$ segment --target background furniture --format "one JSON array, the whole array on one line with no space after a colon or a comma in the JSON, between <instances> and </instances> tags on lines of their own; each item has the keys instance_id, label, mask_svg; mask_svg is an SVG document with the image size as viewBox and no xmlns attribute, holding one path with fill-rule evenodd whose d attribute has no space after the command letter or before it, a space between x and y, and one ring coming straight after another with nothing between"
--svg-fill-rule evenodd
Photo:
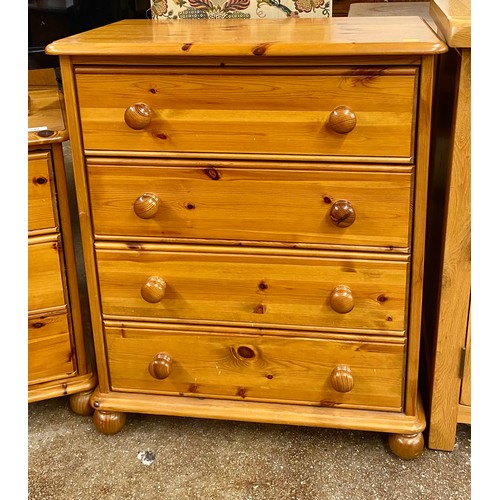
<instances>
[{"instance_id":1,"label":"background furniture","mask_svg":"<svg viewBox=\"0 0 500 500\"><path fill-rule=\"evenodd\" d=\"M333 0L333 16L345 16L349 15L353 7L359 3L359 0ZM401 5L405 3L416 3L411 0L368 0L361 2L365 5L370 3L372 4L385 5L389 3L395 3ZM409 13L405 15L414 15Z\"/></svg>"},{"instance_id":2,"label":"background furniture","mask_svg":"<svg viewBox=\"0 0 500 500\"><path fill-rule=\"evenodd\" d=\"M428 246L429 268L426 274L426 287L429 291L425 309L426 317L426 334L424 338L427 356L426 372L429 395L428 448L451 451L454 447L457 422L471 424L471 328L470 305L471 267L470 257L471 245L471 49L470 0L431 0L430 11L440 32L453 50L441 57L438 75L438 88L436 94L440 99L437 110L431 176L430 211L431 221L435 222L434 228L429 224Z\"/></svg>"},{"instance_id":3,"label":"background furniture","mask_svg":"<svg viewBox=\"0 0 500 500\"><path fill-rule=\"evenodd\" d=\"M91 334L82 321L82 310L85 306L84 297L80 297L73 242L73 232L70 214L62 142L68 139L61 94L56 81L54 69L29 71L28 162L28 341L28 402L70 394L70 407L77 413L88 416L93 410L89 403L90 396L97 383L88 354L91 350Z\"/></svg>"},{"instance_id":4,"label":"background furniture","mask_svg":"<svg viewBox=\"0 0 500 500\"><path fill-rule=\"evenodd\" d=\"M428 159L435 55L448 49L418 17L396 19L308 19L220 21L196 23L162 23L133 20L120 22L50 44L47 53L59 55L68 115L100 387L92 397L95 425L104 433L113 434L123 428L126 412L137 412L356 429L388 432L391 449L402 458L413 458L422 452L425 417L417 394Z\"/></svg>"},{"instance_id":5,"label":"background furniture","mask_svg":"<svg viewBox=\"0 0 500 500\"><path fill-rule=\"evenodd\" d=\"M436 31L436 25L430 13L430 2L412 2L414 1L398 2L373 1L368 3L352 3L349 8L348 17L369 17L392 16L419 16L427 22L432 29Z\"/></svg>"}]
</instances>

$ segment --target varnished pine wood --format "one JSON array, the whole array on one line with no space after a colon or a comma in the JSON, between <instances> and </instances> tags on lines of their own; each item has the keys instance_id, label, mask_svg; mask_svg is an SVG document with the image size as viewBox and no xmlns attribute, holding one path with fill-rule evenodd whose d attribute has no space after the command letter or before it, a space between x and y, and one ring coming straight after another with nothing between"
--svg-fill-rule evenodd
<instances>
[{"instance_id":1,"label":"varnished pine wood","mask_svg":"<svg viewBox=\"0 0 500 500\"><path fill-rule=\"evenodd\" d=\"M126 414L122 412L115 412L107 411L95 410L93 416L93 420L94 424L98 430L104 434L109 435L115 434L121 430L124 425L126 421Z\"/></svg>"},{"instance_id":2,"label":"varnished pine wood","mask_svg":"<svg viewBox=\"0 0 500 500\"><path fill-rule=\"evenodd\" d=\"M249 24L231 23L229 30L214 30L215 23L196 24L196 33L185 23L167 23L168 30L154 40L148 39L156 28L148 23L137 38L130 37L126 21L50 45L48 52L61 54L61 67L70 113L69 126L75 150L74 160L85 260L88 273L98 367L102 382L92 398L92 406L100 412L118 413L132 411L353 428L416 435L426 426L417 392L418 356L428 140L433 78L433 55L447 49L419 19L398 18L381 21L329 21L306 36L303 23L272 24L277 42L264 46L270 25L265 20L252 26L253 34L245 38ZM259 184L269 161L288 176L313 171L300 165L313 162L317 176L334 172L395 173L409 180L410 208L402 247L374 245L381 253L369 252L368 239L348 245L339 237L335 245L314 247L319 230L310 231L301 250L284 249L280 238L258 240L236 236L228 243L209 234L182 239L183 235L144 234L141 229L129 238L123 229L94 234L90 216L95 194L88 184L87 160L90 169L106 158L123 169L130 159L141 173L158 171L161 162L190 161L210 163L209 182L220 182L219 169L211 163L227 161L231 170L251 171L245 162L255 161ZM296 402L291 394L301 390L297 382L284 401L251 403L244 392L226 394L220 386L209 399L177 396L148 389L150 383L168 384L194 335L187 335L174 356L162 341L181 335L181 328L191 328L207 340L187 350L191 353L215 349L222 338L246 340L235 346L235 362L258 366L262 351L280 346L297 357L319 355L312 346L325 341L330 349L367 337L367 348L392 345L404 353L398 398L403 407L385 406L383 396L366 401L362 412L347 408L324 408ZM333 108L346 103L330 103L325 118L306 112L322 99L331 82L355 82L357 87L343 87L341 93L360 97L361 108L374 105L378 98L365 98L377 82L411 82L407 89L381 92L369 134L372 146L355 148L350 141L362 129L363 113L355 109L356 127L338 140L338 151L321 150L312 130L321 122L323 129ZM102 116L119 116L124 128L124 110L138 101L152 106L154 117L145 130L132 131L137 142L123 138ZM135 193L127 202L129 213L140 223L157 224L163 208L164 194L148 188ZM335 313L328 305L335 266L339 264L356 299L361 291L362 305L345 314ZM405 128L397 140L402 150L390 149L392 118L385 113L402 96L406 103ZM150 276L161 276L167 285L164 299L152 304L141 299L141 287ZM161 202L157 213L150 219L139 218L132 209L136 199L152 191ZM148 367L159 352L173 359L169 376L161 381L151 377ZM323 325L324 317L314 309L349 318L369 305L374 308L352 325ZM177 147L164 146L170 135L163 130L167 123L181 124L183 132L198 132L199 142L174 135ZM401 289L396 295L375 289L363 298L371 279L387 279ZM117 107L108 79L123 83L123 93L135 99ZM230 132L241 134L249 113L259 110L249 128L251 140L235 143ZM397 315L386 329L373 322L379 311L394 307ZM353 371L354 387L341 395L352 397L369 376L356 376L357 362L347 364ZM130 332L138 330L138 337L123 363L110 357L131 343ZM356 220L348 228L331 228L351 231L362 219L355 199L325 195L333 202L347 198L355 208ZM152 349L142 369L125 370L146 349ZM116 390L115 382L126 385L135 377L144 377L138 389ZM255 133L255 124L272 131L266 145ZM116 324L116 335L104 340L103 322ZM204 207L186 199L185 213L196 214ZM348 168L331 167L329 155L350 164ZM228 32L239 29L238 43L226 43ZM267 80L281 90L272 92L262 87ZM332 365L324 380L332 391ZM286 363L282 355L272 355L275 365ZM237 308L246 301L248 282L249 311ZM279 130L294 139L280 141ZM178 100L166 99L173 87ZM351 286L362 275L363 287ZM186 113L185 122L170 119ZM144 332L143 325L151 325L152 335ZM154 128L156 132L155 144L148 135ZM129 292L129 276L137 285ZM307 361L311 373L315 373L315 363ZM295 355L296 345L307 347ZM290 114L290 102L299 104ZM247 191L237 205L251 196ZM277 223L268 234L277 234ZM205 362L206 373L214 368ZM410 168L416 157L416 171ZM175 315L167 311L175 305ZM362 348L354 356L364 356ZM188 355L185 363L195 363ZM261 213L264 201L255 213Z\"/></svg>"},{"instance_id":3,"label":"varnished pine wood","mask_svg":"<svg viewBox=\"0 0 500 500\"><path fill-rule=\"evenodd\" d=\"M435 54L447 51L446 45L418 17L396 17L392 18L324 18L250 19L212 20L209 29L203 29L200 23L172 21L157 23L146 20L124 20L110 25L53 42L46 48L46 52L53 55L112 56L116 58L148 55L186 57L205 56L241 56L259 59L280 56L294 57L307 56L367 56L413 54Z\"/></svg>"},{"instance_id":4,"label":"varnished pine wood","mask_svg":"<svg viewBox=\"0 0 500 500\"><path fill-rule=\"evenodd\" d=\"M63 305L66 303L62 271L63 267L60 259L61 249L60 236L56 234L46 236L34 237L29 240L28 251L28 306L29 310L34 310Z\"/></svg>"},{"instance_id":5,"label":"varnished pine wood","mask_svg":"<svg viewBox=\"0 0 500 500\"><path fill-rule=\"evenodd\" d=\"M417 415L411 417L402 412L367 410L361 412L357 409L312 406L277 403L254 402L241 400L216 400L209 398L204 399L174 396L168 397L150 394L110 392L104 393L98 387L90 400L93 407L109 411L136 412L161 415L186 416L200 418L225 419L230 415L232 420L290 425L295 425L381 432L392 432L410 434L420 433L426 427L425 414L421 401L417 401Z\"/></svg>"},{"instance_id":6,"label":"varnished pine wood","mask_svg":"<svg viewBox=\"0 0 500 500\"><path fill-rule=\"evenodd\" d=\"M471 0L430 0L430 13L439 30L443 35L447 43L450 47L463 48L471 48Z\"/></svg>"},{"instance_id":7,"label":"varnished pine wood","mask_svg":"<svg viewBox=\"0 0 500 500\"><path fill-rule=\"evenodd\" d=\"M28 155L28 231L33 234L42 232L46 233L55 232L58 224L57 211L54 184L50 151L42 151Z\"/></svg>"},{"instance_id":8,"label":"varnished pine wood","mask_svg":"<svg viewBox=\"0 0 500 500\"><path fill-rule=\"evenodd\" d=\"M389 437L389 445L392 451L399 457L405 460L409 460L417 458L418 456L422 454L424 447L424 439L422 433L417 433L413 434L391 434Z\"/></svg>"},{"instance_id":9,"label":"varnished pine wood","mask_svg":"<svg viewBox=\"0 0 500 500\"><path fill-rule=\"evenodd\" d=\"M353 296L352 290L346 285L339 285L335 287L330 296L330 304L333 310L339 313L344 314L349 313L353 308L355 304L355 300Z\"/></svg>"},{"instance_id":10,"label":"varnished pine wood","mask_svg":"<svg viewBox=\"0 0 500 500\"><path fill-rule=\"evenodd\" d=\"M76 74L84 144L86 149L104 149L142 151L146 154L150 151L234 153L263 153L312 154L320 156L392 156L407 157L412 155L416 79L414 75L378 75L377 69L365 74L359 70L339 76L308 75L306 70L292 79L287 75L275 75L269 70L264 78L256 70L234 75L228 70L222 74L178 75L146 73L139 74ZM348 106L356 116L356 126L348 133L337 133L331 125L330 113L340 105ZM126 122L131 104L136 107L138 102L152 111L139 125L135 123L141 115L136 110L132 129ZM350 123L342 115L342 128Z\"/></svg>"},{"instance_id":11,"label":"varnished pine wood","mask_svg":"<svg viewBox=\"0 0 500 500\"><path fill-rule=\"evenodd\" d=\"M28 71L29 86L28 90L31 106L28 122L28 330L28 402L55 397L70 395L95 388L97 380L91 370L89 332L84 328L81 304L85 301L78 282L73 242L73 229L70 211L62 142L68 139L62 93L59 89L54 70ZM38 127L39 131L30 131L30 127Z\"/></svg>"},{"instance_id":12,"label":"varnished pine wood","mask_svg":"<svg viewBox=\"0 0 500 500\"><path fill-rule=\"evenodd\" d=\"M30 317L28 321L28 384L31 386L53 380L69 377L75 373L75 367L70 339L70 329L68 313L51 315Z\"/></svg>"},{"instance_id":13,"label":"varnished pine wood","mask_svg":"<svg viewBox=\"0 0 500 500\"><path fill-rule=\"evenodd\" d=\"M333 388L338 392L344 393L352 391L354 387L354 379L351 368L347 365L340 365L335 367L331 375L330 380Z\"/></svg>"},{"instance_id":14,"label":"varnished pine wood","mask_svg":"<svg viewBox=\"0 0 500 500\"><path fill-rule=\"evenodd\" d=\"M419 131L419 139L417 147L417 160L415 172L413 220L412 261L410 281L409 299L412 306L409 312L408 321L408 365L406 381L406 399L405 410L408 415L416 415L419 378L419 363L422 319L421 314L422 308L425 255L425 241L427 210L428 167L429 163L431 130L431 123L433 100L435 63L435 59L431 57L425 57L422 61L419 97L419 113L417 127Z\"/></svg>"},{"instance_id":15,"label":"varnished pine wood","mask_svg":"<svg viewBox=\"0 0 500 500\"><path fill-rule=\"evenodd\" d=\"M328 407L401 408L403 357L403 346L386 343L337 342L328 340L248 335L209 335L138 329L116 329L108 328L106 332L111 383L115 390L199 397L227 398L248 400L293 402ZM356 383L349 390L349 384L332 385L331 378L333 371L342 363L348 364ZM151 367L155 360L157 366Z\"/></svg>"},{"instance_id":16,"label":"varnished pine wood","mask_svg":"<svg viewBox=\"0 0 500 500\"><path fill-rule=\"evenodd\" d=\"M71 410L75 413L82 416L88 416L92 414L94 410L90 404L90 399L94 390L87 391L71 394L69 398L69 402Z\"/></svg>"},{"instance_id":17,"label":"varnished pine wood","mask_svg":"<svg viewBox=\"0 0 500 500\"><path fill-rule=\"evenodd\" d=\"M445 223L442 262L442 271L439 279L440 293L438 297L436 326L434 331L435 341L430 410L430 419L428 444L429 448L451 451L455 443L456 427L459 405L461 381L459 374L462 347L465 348L469 313L471 286L471 155L470 116L471 110L471 62L470 49L462 49L461 64L452 138L452 150L449 167L449 178L447 188L447 213Z\"/></svg>"},{"instance_id":18,"label":"varnished pine wood","mask_svg":"<svg viewBox=\"0 0 500 500\"><path fill-rule=\"evenodd\" d=\"M114 236L166 238L178 237L202 239L269 241L331 245L370 245L405 249L409 243L412 174L405 173L323 172L314 164L303 164L300 171L294 172L276 169L276 163L231 163L210 162L195 166L162 162L118 162L114 165L93 158L88 168L89 176L88 180L93 202L92 213L95 233L99 238Z\"/></svg>"},{"instance_id":19,"label":"varnished pine wood","mask_svg":"<svg viewBox=\"0 0 500 500\"><path fill-rule=\"evenodd\" d=\"M405 300L408 266L405 262L375 261L367 259L336 258L335 253L326 253L327 258L313 258L309 252L295 252L301 259L283 250L277 255L238 254L221 248L218 253L207 253L204 248L195 249L179 246L175 252L160 245L141 245L140 249L131 249L117 243L112 250L96 249L103 313L109 316L125 316L163 319L167 318L183 321L191 319L242 323L316 326L355 329L404 330L407 305ZM337 312L329 306L330 294L339 285L350 287L356 306L349 312L343 307L344 314ZM161 298L155 293L144 298L143 286L153 275L155 283L162 280ZM256 307L265 303L265 311L256 315Z\"/></svg>"}]
</instances>

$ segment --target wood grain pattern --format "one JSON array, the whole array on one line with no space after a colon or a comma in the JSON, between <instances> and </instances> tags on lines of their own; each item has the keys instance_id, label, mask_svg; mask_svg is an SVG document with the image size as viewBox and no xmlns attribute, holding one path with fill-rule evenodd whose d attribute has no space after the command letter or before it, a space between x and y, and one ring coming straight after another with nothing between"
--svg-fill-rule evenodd
<instances>
[{"instance_id":1,"label":"wood grain pattern","mask_svg":"<svg viewBox=\"0 0 500 500\"><path fill-rule=\"evenodd\" d=\"M400 409L402 390L403 346L383 343L336 342L327 340L236 335L204 335L189 333L161 332L156 330L120 329L108 328L106 332L111 383L114 390L179 395L195 397L204 396L256 400L297 402L332 407L349 407L358 406ZM350 392L339 392L332 387L330 377L336 366L347 364L352 372L354 386ZM159 352L165 352L172 360L170 375L161 381L151 376L148 367Z\"/></svg>"},{"instance_id":2,"label":"wood grain pattern","mask_svg":"<svg viewBox=\"0 0 500 500\"><path fill-rule=\"evenodd\" d=\"M223 249L219 252L207 253L203 247L198 250L180 246L170 252L168 246L154 245L139 245L131 249L117 243L113 250L104 250L98 244L96 252L103 313L109 316L135 316L142 318L213 321L265 325L301 325L305 328L322 327L339 328L391 330L403 332L406 328L406 292L408 263L376 260L340 258L332 252L329 258L315 258L307 252L301 253L302 257L288 256L284 249L279 255L234 254ZM330 294L337 285L346 285L352 290L355 306L349 314L339 314L330 307ZM158 276L167 282L164 298L155 303L146 302L141 295L141 288L148 279Z\"/></svg>"},{"instance_id":3,"label":"wood grain pattern","mask_svg":"<svg viewBox=\"0 0 500 500\"><path fill-rule=\"evenodd\" d=\"M90 193L92 197L92 215L96 237L100 239L123 235L129 238L190 238L261 242L300 243L331 245L385 247L403 252L409 245L412 173L375 173L340 171L331 172L317 171L314 164L303 166L308 170L294 171L269 169L274 164L256 165L256 170L247 164L242 168L236 163L233 168L216 166L183 167L171 163L162 168L144 162L130 166L100 164L96 158L88 168ZM348 200L356 211L356 221L348 227L338 227L331 221L330 212L337 200ZM147 194L156 196L154 215L146 219L137 215L134 206L136 201Z\"/></svg>"},{"instance_id":4,"label":"wood grain pattern","mask_svg":"<svg viewBox=\"0 0 500 500\"><path fill-rule=\"evenodd\" d=\"M417 146L417 161L415 171L415 187L413 204L413 237L411 257L411 287L408 292L411 305L408 320L408 341L405 412L410 415L416 415L418 411L419 368L422 316L423 284L425 259L425 241L427 217L427 202L428 172L431 136L431 123L433 104L435 58L429 56L422 59L421 76L419 91L419 111L417 127L419 131L419 138Z\"/></svg>"},{"instance_id":5,"label":"wood grain pattern","mask_svg":"<svg viewBox=\"0 0 500 500\"><path fill-rule=\"evenodd\" d=\"M471 0L430 0L430 12L439 30L443 35L447 43L450 47L463 48L471 48Z\"/></svg>"},{"instance_id":6,"label":"wood grain pattern","mask_svg":"<svg viewBox=\"0 0 500 500\"><path fill-rule=\"evenodd\" d=\"M96 386L97 380L92 371L90 332L84 322L85 292L78 281L69 196L66 175L66 167L62 142L68 139L63 98L58 86L55 70L51 69L28 71L28 90L31 112L28 118L28 127L38 127L40 131L28 131L28 351L28 401L32 402L60 396L73 395L81 391L87 392Z\"/></svg>"},{"instance_id":7,"label":"wood grain pattern","mask_svg":"<svg viewBox=\"0 0 500 500\"><path fill-rule=\"evenodd\" d=\"M105 393L98 387L92 396L91 402L94 406L120 412L139 412L149 414L181 416L200 418L227 419L229 414L232 420L292 425L296 425L380 432L393 432L412 433L421 432L426 425L423 405L419 398L417 406L417 416L409 416L402 412L366 410L324 407L278 403L255 402L240 400L224 400L209 398L192 398L149 394L112 392Z\"/></svg>"},{"instance_id":8,"label":"wood grain pattern","mask_svg":"<svg viewBox=\"0 0 500 500\"><path fill-rule=\"evenodd\" d=\"M68 139L69 135L66 128L63 95L59 90L57 84L53 85L45 85L29 86L28 93L30 105L30 112L28 118L28 137L27 135L28 146L39 146L45 144L57 144ZM43 127L43 131L31 131L29 129ZM55 74L53 69L49 70L53 75L55 84Z\"/></svg>"},{"instance_id":9,"label":"wood grain pattern","mask_svg":"<svg viewBox=\"0 0 500 500\"><path fill-rule=\"evenodd\" d=\"M57 211L55 204L54 182L52 173L51 156L50 151L41 151L40 153L28 153L28 231L37 233L44 232L55 232L58 226Z\"/></svg>"},{"instance_id":10,"label":"wood grain pattern","mask_svg":"<svg viewBox=\"0 0 500 500\"><path fill-rule=\"evenodd\" d=\"M61 249L60 236L56 234L44 237L34 237L29 240L28 251L28 308L30 311L49 308L66 304L60 255Z\"/></svg>"},{"instance_id":11,"label":"wood grain pattern","mask_svg":"<svg viewBox=\"0 0 500 500\"><path fill-rule=\"evenodd\" d=\"M112 56L116 57L141 56L173 56L189 58L196 56L241 56L253 58L284 56L292 57L311 56L330 56L410 54L433 54L445 52L447 47L419 17L400 17L390 18L332 18L243 19L212 20L207 30L200 23L176 21L158 23L145 20L124 20L110 25L53 42L45 48L48 54L59 55Z\"/></svg>"},{"instance_id":12,"label":"wood grain pattern","mask_svg":"<svg viewBox=\"0 0 500 500\"><path fill-rule=\"evenodd\" d=\"M233 153L273 153L354 156L381 156L408 157L412 155L416 79L414 74L380 76L378 70L346 71L343 76L298 74L294 76L250 71L246 74L232 74L226 71L221 74L148 74L146 68L142 73L76 74L84 145L86 149L149 151ZM334 132L329 124L330 113L339 105L347 105L357 116L356 128L346 134ZM139 131L127 125L124 114L130 107L142 103L152 110L151 123Z\"/></svg>"},{"instance_id":13,"label":"wood grain pattern","mask_svg":"<svg viewBox=\"0 0 500 500\"><path fill-rule=\"evenodd\" d=\"M158 29L149 23L122 22L51 44L47 52L61 55L61 70L65 83L85 258L89 284L100 385L91 402L105 421L95 425L104 432L117 432L123 423L118 417L128 411L371 430L419 435L426 425L417 392L427 170L433 79L433 55L447 50L424 22L414 17L319 22L255 23L161 23ZM367 202L384 215L390 210L368 201L377 184L398 216L409 219L398 227L364 228L356 238L318 241L327 228L315 227L309 207L326 180L328 190L346 189L345 199L363 191L353 206L352 225L333 228L355 232L364 225ZM393 362L386 358L388 345L398 354L398 369L387 393L362 357L373 346L382 371ZM327 123L333 108L344 105L352 109L356 120L352 131L330 132ZM138 130L127 127L124 118L126 108L143 102L153 110L151 122ZM212 358L229 349L236 368L221 383L213 371ZM331 292L340 284L352 291L352 303L337 313L331 306ZM165 215L164 198L173 195L179 226L158 224ZM331 392L333 372L339 373L342 403L324 397L325 382ZM202 398L184 396L200 394L189 372L193 370L207 376ZM401 246L393 247L394 236L387 237L387 246L368 241L394 229ZM292 378L254 371L262 359L279 374L289 370ZM158 190L142 184L147 177L170 184ZM318 198L323 210L339 198L326 194ZM145 283L160 285L153 294L143 293ZM334 149L327 141L327 132L337 135ZM340 352L339 361L326 372L325 366ZM123 222L125 212L136 219L131 225ZM189 369L177 373L181 357ZM210 189L218 184L223 185L221 195ZM353 102L332 102L351 95ZM356 400L358 390L363 392L361 407ZM142 187L128 199L130 188ZM313 384L302 384L303 373ZM236 337L246 343L232 345ZM120 424L112 425L110 413Z\"/></svg>"},{"instance_id":14,"label":"wood grain pattern","mask_svg":"<svg viewBox=\"0 0 500 500\"><path fill-rule=\"evenodd\" d=\"M442 271L439 280L440 291L437 307L437 316L435 328L435 346L432 379L432 393L430 409L429 446L433 449L452 450L455 442L456 428L459 405L461 382L459 371L462 349L465 345L468 324L471 287L471 121L471 55L469 49L463 49L462 54L452 138L452 151L450 159L446 206L447 210L443 239Z\"/></svg>"},{"instance_id":15,"label":"wood grain pattern","mask_svg":"<svg viewBox=\"0 0 500 500\"><path fill-rule=\"evenodd\" d=\"M33 385L65 377L71 376L75 370L72 347L70 340L70 334L69 319L67 314L56 314L34 317L30 317L28 321L28 377L29 385Z\"/></svg>"}]
</instances>

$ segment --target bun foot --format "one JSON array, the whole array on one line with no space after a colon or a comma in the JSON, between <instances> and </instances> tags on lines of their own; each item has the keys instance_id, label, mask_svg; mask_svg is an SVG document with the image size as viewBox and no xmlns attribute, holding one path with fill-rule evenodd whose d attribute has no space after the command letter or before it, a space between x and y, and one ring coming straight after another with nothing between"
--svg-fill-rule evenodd
<instances>
[{"instance_id":1,"label":"bun foot","mask_svg":"<svg viewBox=\"0 0 500 500\"><path fill-rule=\"evenodd\" d=\"M105 411L95 410L93 417L93 421L95 426L98 430L104 434L111 435L116 433L120 431L124 425L126 420L126 413L118 412L109 412Z\"/></svg>"},{"instance_id":2,"label":"bun foot","mask_svg":"<svg viewBox=\"0 0 500 500\"><path fill-rule=\"evenodd\" d=\"M389 436L388 443L391 450L395 455L404 460L410 460L416 458L423 452L424 446L424 441L423 434L421 433L409 434L390 434Z\"/></svg>"},{"instance_id":3,"label":"bun foot","mask_svg":"<svg viewBox=\"0 0 500 500\"><path fill-rule=\"evenodd\" d=\"M91 415L94 411L90 403L90 399L93 393L93 390L89 390L91 391L76 393L69 396L69 405L72 411L77 414L83 416L87 416Z\"/></svg>"}]
</instances>

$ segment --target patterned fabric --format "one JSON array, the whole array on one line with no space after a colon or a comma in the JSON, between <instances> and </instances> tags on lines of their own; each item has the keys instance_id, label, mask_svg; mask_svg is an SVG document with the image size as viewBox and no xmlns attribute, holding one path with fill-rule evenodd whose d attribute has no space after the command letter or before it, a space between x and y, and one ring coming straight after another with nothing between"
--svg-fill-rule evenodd
<instances>
[{"instance_id":1,"label":"patterned fabric","mask_svg":"<svg viewBox=\"0 0 500 500\"><path fill-rule=\"evenodd\" d=\"M332 17L332 0L151 0L151 18L160 21L164 19L211 19L234 18L269 18L304 17Z\"/></svg>"}]
</instances>

